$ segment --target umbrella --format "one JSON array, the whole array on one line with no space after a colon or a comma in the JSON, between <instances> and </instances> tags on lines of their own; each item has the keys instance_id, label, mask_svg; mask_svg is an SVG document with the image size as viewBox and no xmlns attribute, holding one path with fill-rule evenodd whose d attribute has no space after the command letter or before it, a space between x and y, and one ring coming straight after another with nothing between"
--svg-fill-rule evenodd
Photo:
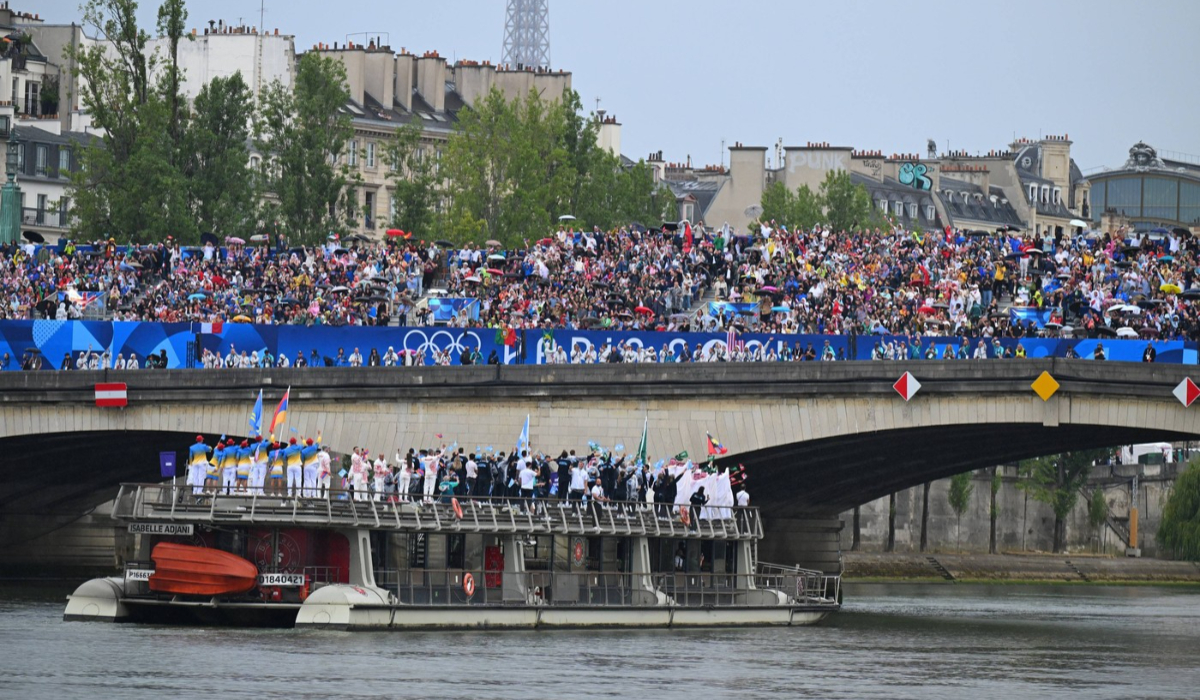
<instances>
[{"instance_id":1,"label":"umbrella","mask_svg":"<svg viewBox=\"0 0 1200 700\"><path fill-rule=\"evenodd\" d=\"M119 264L119 269L126 271L132 271L136 269L133 266L125 262Z\"/></svg>"},{"instance_id":2,"label":"umbrella","mask_svg":"<svg viewBox=\"0 0 1200 700\"><path fill-rule=\"evenodd\" d=\"M294 298L288 297L277 299L277 303L288 305L299 305L302 303L300 301Z\"/></svg>"},{"instance_id":3,"label":"umbrella","mask_svg":"<svg viewBox=\"0 0 1200 700\"><path fill-rule=\"evenodd\" d=\"M1164 255L1160 257L1157 259L1161 262L1173 262L1174 258L1173 256L1169 255Z\"/></svg>"},{"instance_id":4,"label":"umbrella","mask_svg":"<svg viewBox=\"0 0 1200 700\"><path fill-rule=\"evenodd\" d=\"M1079 219L1073 219L1069 221L1069 225L1075 227L1084 228L1086 229L1088 225L1087 223Z\"/></svg>"},{"instance_id":5,"label":"umbrella","mask_svg":"<svg viewBox=\"0 0 1200 700\"><path fill-rule=\"evenodd\" d=\"M1167 283L1160 286L1160 291L1170 294L1179 294L1182 292L1182 288L1178 285L1173 283Z\"/></svg>"},{"instance_id":6,"label":"umbrella","mask_svg":"<svg viewBox=\"0 0 1200 700\"><path fill-rule=\"evenodd\" d=\"M1124 254L1129 255L1137 255L1140 251L1140 247L1131 245L1123 248Z\"/></svg>"},{"instance_id":7,"label":"umbrella","mask_svg":"<svg viewBox=\"0 0 1200 700\"><path fill-rule=\"evenodd\" d=\"M1021 227L1011 224L1008 225L1002 226L997 229L998 232L1012 232L1021 231Z\"/></svg>"},{"instance_id":8,"label":"umbrella","mask_svg":"<svg viewBox=\"0 0 1200 700\"><path fill-rule=\"evenodd\" d=\"M205 299L206 295L205 293L197 292L189 295L187 298L190 301L194 301L201 300Z\"/></svg>"},{"instance_id":9,"label":"umbrella","mask_svg":"<svg viewBox=\"0 0 1200 700\"><path fill-rule=\"evenodd\" d=\"M452 243L446 240L435 240L434 243L439 246L447 248L453 247Z\"/></svg>"},{"instance_id":10,"label":"umbrella","mask_svg":"<svg viewBox=\"0 0 1200 700\"><path fill-rule=\"evenodd\" d=\"M1185 228L1181 227L1176 227L1172 229L1173 233L1180 236L1187 237L1191 237L1191 233L1190 229Z\"/></svg>"},{"instance_id":11,"label":"umbrella","mask_svg":"<svg viewBox=\"0 0 1200 700\"><path fill-rule=\"evenodd\" d=\"M497 261L505 261L506 259L505 255L499 253L495 253L488 256L488 260Z\"/></svg>"},{"instance_id":12,"label":"umbrella","mask_svg":"<svg viewBox=\"0 0 1200 700\"><path fill-rule=\"evenodd\" d=\"M269 238L264 234L257 234L250 236L249 240L254 243L259 243L266 242Z\"/></svg>"},{"instance_id":13,"label":"umbrella","mask_svg":"<svg viewBox=\"0 0 1200 700\"><path fill-rule=\"evenodd\" d=\"M645 315L652 315L653 311L649 308L645 306L639 305L634 308L634 312Z\"/></svg>"},{"instance_id":14,"label":"umbrella","mask_svg":"<svg viewBox=\"0 0 1200 700\"><path fill-rule=\"evenodd\" d=\"M344 293L350 291L347 287L338 285L340 286L335 286L330 288L329 291L332 293Z\"/></svg>"},{"instance_id":15,"label":"umbrella","mask_svg":"<svg viewBox=\"0 0 1200 700\"><path fill-rule=\"evenodd\" d=\"M973 237L983 237L989 235L988 232L981 230L970 230L966 232L966 236Z\"/></svg>"},{"instance_id":16,"label":"umbrella","mask_svg":"<svg viewBox=\"0 0 1200 700\"><path fill-rule=\"evenodd\" d=\"M494 275L500 275L504 274L502 270L495 268L487 268L487 273Z\"/></svg>"},{"instance_id":17,"label":"umbrella","mask_svg":"<svg viewBox=\"0 0 1200 700\"><path fill-rule=\"evenodd\" d=\"M665 231L675 231L679 229L679 224L675 223L664 223L661 228Z\"/></svg>"},{"instance_id":18,"label":"umbrella","mask_svg":"<svg viewBox=\"0 0 1200 700\"><path fill-rule=\"evenodd\" d=\"M921 306L917 309L919 313L927 314L931 314L935 313L935 309L933 307L926 305Z\"/></svg>"},{"instance_id":19,"label":"umbrella","mask_svg":"<svg viewBox=\"0 0 1200 700\"><path fill-rule=\"evenodd\" d=\"M1061 323L1051 321L1046 323L1045 326L1047 328L1054 329L1058 329L1062 327Z\"/></svg>"},{"instance_id":20,"label":"umbrella","mask_svg":"<svg viewBox=\"0 0 1200 700\"><path fill-rule=\"evenodd\" d=\"M769 293L774 293L779 291L777 287L770 285L765 286L761 287L761 291Z\"/></svg>"},{"instance_id":21,"label":"umbrella","mask_svg":"<svg viewBox=\"0 0 1200 700\"><path fill-rule=\"evenodd\" d=\"M586 317L579 321L578 325L583 328L591 328L602 325L603 322L599 318L595 317Z\"/></svg>"},{"instance_id":22,"label":"umbrella","mask_svg":"<svg viewBox=\"0 0 1200 700\"><path fill-rule=\"evenodd\" d=\"M245 243L244 239L237 237L226 237L226 243L230 243L238 245L244 245Z\"/></svg>"},{"instance_id":23,"label":"umbrella","mask_svg":"<svg viewBox=\"0 0 1200 700\"><path fill-rule=\"evenodd\" d=\"M332 254L336 256L346 254L350 251L344 248L339 247L332 250Z\"/></svg>"},{"instance_id":24,"label":"umbrella","mask_svg":"<svg viewBox=\"0 0 1200 700\"><path fill-rule=\"evenodd\" d=\"M1123 337L1128 338L1133 337L1137 337L1138 334L1136 330L1130 327L1122 327L1116 330L1116 337Z\"/></svg>"},{"instance_id":25,"label":"umbrella","mask_svg":"<svg viewBox=\"0 0 1200 700\"><path fill-rule=\"evenodd\" d=\"M1032 248L1024 252L1028 255L1035 256L1039 256L1044 254L1043 250L1036 248Z\"/></svg>"},{"instance_id":26,"label":"umbrella","mask_svg":"<svg viewBox=\"0 0 1200 700\"><path fill-rule=\"evenodd\" d=\"M1183 291L1182 296L1187 299L1195 299L1200 298L1200 289L1196 288L1190 288Z\"/></svg>"},{"instance_id":27,"label":"umbrella","mask_svg":"<svg viewBox=\"0 0 1200 700\"><path fill-rule=\"evenodd\" d=\"M476 275L472 275L464 278L464 282L477 283L481 282L481 278Z\"/></svg>"},{"instance_id":28,"label":"umbrella","mask_svg":"<svg viewBox=\"0 0 1200 700\"><path fill-rule=\"evenodd\" d=\"M761 205L757 204L754 204L747 207L744 211L745 216L751 218L755 218L759 217L763 213L763 209Z\"/></svg>"},{"instance_id":29,"label":"umbrella","mask_svg":"<svg viewBox=\"0 0 1200 700\"><path fill-rule=\"evenodd\" d=\"M774 312L788 312L791 310L789 306L785 304L781 304L783 305L773 306L771 310Z\"/></svg>"},{"instance_id":30,"label":"umbrella","mask_svg":"<svg viewBox=\"0 0 1200 700\"><path fill-rule=\"evenodd\" d=\"M547 237L537 241L538 245L546 246L553 245L554 242L552 238Z\"/></svg>"},{"instance_id":31,"label":"umbrella","mask_svg":"<svg viewBox=\"0 0 1200 700\"><path fill-rule=\"evenodd\" d=\"M250 323L251 319L245 315L239 314L231 319L231 322L238 323Z\"/></svg>"},{"instance_id":32,"label":"umbrella","mask_svg":"<svg viewBox=\"0 0 1200 700\"><path fill-rule=\"evenodd\" d=\"M572 215L566 214L558 217L558 221L572 221L576 219L576 217Z\"/></svg>"},{"instance_id":33,"label":"umbrella","mask_svg":"<svg viewBox=\"0 0 1200 700\"><path fill-rule=\"evenodd\" d=\"M1103 335L1107 336L1112 337L1117 335L1117 331L1107 326L1099 325L1095 327L1094 332L1098 335Z\"/></svg>"},{"instance_id":34,"label":"umbrella","mask_svg":"<svg viewBox=\"0 0 1200 700\"><path fill-rule=\"evenodd\" d=\"M33 231L27 231L22 232L22 236L28 241L34 243L44 243L45 241L44 237L40 233Z\"/></svg>"},{"instance_id":35,"label":"umbrella","mask_svg":"<svg viewBox=\"0 0 1200 700\"><path fill-rule=\"evenodd\" d=\"M398 229L393 228L386 230L385 235L392 238L404 236L405 231Z\"/></svg>"},{"instance_id":36,"label":"umbrella","mask_svg":"<svg viewBox=\"0 0 1200 700\"><path fill-rule=\"evenodd\" d=\"M484 242L486 246L495 247L500 247L502 244L498 240L490 239Z\"/></svg>"},{"instance_id":37,"label":"umbrella","mask_svg":"<svg viewBox=\"0 0 1200 700\"><path fill-rule=\"evenodd\" d=\"M1132 267L1132 263L1128 261L1118 261L1114 263L1114 266L1118 268L1127 269Z\"/></svg>"},{"instance_id":38,"label":"umbrella","mask_svg":"<svg viewBox=\"0 0 1200 700\"><path fill-rule=\"evenodd\" d=\"M936 309L949 309L949 304L942 302L938 302L933 304L932 303L932 307Z\"/></svg>"},{"instance_id":39,"label":"umbrella","mask_svg":"<svg viewBox=\"0 0 1200 700\"><path fill-rule=\"evenodd\" d=\"M1157 328L1149 327L1144 328L1140 329L1139 333L1144 336L1156 336L1160 333Z\"/></svg>"},{"instance_id":40,"label":"umbrella","mask_svg":"<svg viewBox=\"0 0 1200 700\"><path fill-rule=\"evenodd\" d=\"M201 244L210 244L214 246L218 246L218 239L216 235L210 232L205 232L200 234L200 240Z\"/></svg>"}]
</instances>

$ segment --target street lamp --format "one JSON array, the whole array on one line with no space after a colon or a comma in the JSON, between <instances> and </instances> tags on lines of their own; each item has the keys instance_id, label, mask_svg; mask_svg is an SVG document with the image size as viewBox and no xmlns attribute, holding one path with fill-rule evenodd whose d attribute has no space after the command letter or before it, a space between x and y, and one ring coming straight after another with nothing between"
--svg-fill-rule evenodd
<instances>
[{"instance_id":1,"label":"street lamp","mask_svg":"<svg viewBox=\"0 0 1200 700\"><path fill-rule=\"evenodd\" d=\"M6 162L6 171L9 182L14 182L17 172L19 164L19 146L15 138L15 129L9 127L8 132L8 136Z\"/></svg>"}]
</instances>

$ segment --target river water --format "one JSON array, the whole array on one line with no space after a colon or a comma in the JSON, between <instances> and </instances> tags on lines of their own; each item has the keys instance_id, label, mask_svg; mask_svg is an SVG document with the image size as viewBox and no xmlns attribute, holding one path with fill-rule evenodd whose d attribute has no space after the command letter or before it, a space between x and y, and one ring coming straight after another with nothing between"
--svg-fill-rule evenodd
<instances>
[{"instance_id":1,"label":"river water","mask_svg":"<svg viewBox=\"0 0 1200 700\"><path fill-rule=\"evenodd\" d=\"M1071 586L858 584L847 586L844 610L820 625L808 628L676 631L578 631L430 633L204 629L61 622L65 590L0 587L0 698L180 699L191 698L471 698L593 698L618 696L635 700L738 697L903 698L1200 698L1200 590L1189 588Z\"/></svg>"}]
</instances>

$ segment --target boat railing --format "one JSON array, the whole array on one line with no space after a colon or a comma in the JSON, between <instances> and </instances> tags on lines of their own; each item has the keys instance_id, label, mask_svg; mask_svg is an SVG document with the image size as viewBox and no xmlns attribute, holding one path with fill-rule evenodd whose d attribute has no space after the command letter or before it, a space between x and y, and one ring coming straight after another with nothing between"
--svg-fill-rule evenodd
<instances>
[{"instance_id":1,"label":"boat railing","mask_svg":"<svg viewBox=\"0 0 1200 700\"><path fill-rule=\"evenodd\" d=\"M500 571L480 569L376 569L375 584L391 592L397 604L421 606L465 606L498 605L566 607L578 606L695 607L741 607L771 605L837 605L834 600L795 597L790 590L756 588L757 574L674 573L635 574L622 572Z\"/></svg>"},{"instance_id":2,"label":"boat railing","mask_svg":"<svg viewBox=\"0 0 1200 700\"><path fill-rule=\"evenodd\" d=\"M288 525L306 527L345 527L420 532L512 534L532 535L543 534L633 536L735 540L761 539L764 530L756 507L711 507L700 510L697 517L691 517L692 510L664 504L621 501L565 501L556 497L540 498L441 496L426 503L420 499L332 489L318 495L294 497L248 493L193 493L191 486L164 484L123 484L113 509L113 519L131 521L230 524Z\"/></svg>"},{"instance_id":3,"label":"boat railing","mask_svg":"<svg viewBox=\"0 0 1200 700\"><path fill-rule=\"evenodd\" d=\"M761 588L766 588L784 591L800 602L811 604L835 603L840 599L841 574L828 574L821 571L806 569L796 566L787 566L762 562L758 562L755 578L755 586Z\"/></svg>"}]
</instances>

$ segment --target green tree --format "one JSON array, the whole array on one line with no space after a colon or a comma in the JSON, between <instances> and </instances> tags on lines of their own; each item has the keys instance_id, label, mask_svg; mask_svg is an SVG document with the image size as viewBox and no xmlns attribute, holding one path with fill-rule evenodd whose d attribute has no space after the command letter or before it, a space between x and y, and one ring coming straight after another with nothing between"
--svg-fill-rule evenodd
<instances>
[{"instance_id":1,"label":"green tree","mask_svg":"<svg viewBox=\"0 0 1200 700\"><path fill-rule=\"evenodd\" d=\"M1200 462L1193 461L1183 473L1178 476L1164 508L1162 518L1156 536L1158 544L1175 558L1200 562Z\"/></svg>"},{"instance_id":2,"label":"green tree","mask_svg":"<svg viewBox=\"0 0 1200 700\"><path fill-rule=\"evenodd\" d=\"M1051 507L1055 517L1053 536L1053 552L1063 552L1065 548L1065 519L1077 502L1079 491L1086 483L1091 467L1095 462L1108 456L1109 449L1094 449L1078 451L1023 461L1019 466L1021 478L1017 485L1036 500L1045 503Z\"/></svg>"},{"instance_id":3,"label":"green tree","mask_svg":"<svg viewBox=\"0 0 1200 700\"><path fill-rule=\"evenodd\" d=\"M179 144L169 136L174 93L164 92L164 84L151 85L158 58L146 50L149 35L137 25L135 0L89 0L82 8L84 25L105 41L68 48L75 60L77 75L81 78L80 99L102 136L81 151L82 170L72 175L71 190L76 216L73 232L85 235L111 235L135 241L160 240L170 233L184 240L194 237L195 228L188 211L183 178L175 163ZM181 33L181 23L171 23L170 31Z\"/></svg>"},{"instance_id":4,"label":"green tree","mask_svg":"<svg viewBox=\"0 0 1200 700\"><path fill-rule=\"evenodd\" d=\"M961 517L967 510L974 487L972 481L972 472L962 472L951 477L948 495L949 504L956 515L956 538L959 551L961 551Z\"/></svg>"},{"instance_id":5,"label":"green tree","mask_svg":"<svg viewBox=\"0 0 1200 700\"><path fill-rule=\"evenodd\" d=\"M253 97L239 71L230 76L214 78L200 90L193 104L194 113L186 133L184 153L184 172L187 176L190 206L200 231L210 231L220 236L243 235L254 227L256 198L247 146Z\"/></svg>"},{"instance_id":6,"label":"green tree","mask_svg":"<svg viewBox=\"0 0 1200 700\"><path fill-rule=\"evenodd\" d=\"M870 196L865 187L853 183L850 172L844 171L829 171L820 187L820 197L825 209L825 218L835 231L849 231L869 226L879 222L878 212L872 205Z\"/></svg>"},{"instance_id":7,"label":"green tree","mask_svg":"<svg viewBox=\"0 0 1200 700\"><path fill-rule=\"evenodd\" d=\"M176 158L182 149L185 127L185 99L180 92L180 84L183 74L178 62L179 48L180 41L193 39L186 31L186 23L188 16L184 0L165 0L158 10L157 21L158 34L167 39L168 47L167 59L160 81L160 91L165 98L169 107L168 133L176 150L172 155Z\"/></svg>"},{"instance_id":8,"label":"green tree","mask_svg":"<svg viewBox=\"0 0 1200 700\"><path fill-rule=\"evenodd\" d=\"M778 224L803 229L810 229L824 218L824 204L821 196L811 190L806 184L795 191L788 190L784 183L776 181L765 189L760 202L764 212L759 218L764 222L774 220Z\"/></svg>"},{"instance_id":9,"label":"green tree","mask_svg":"<svg viewBox=\"0 0 1200 700\"><path fill-rule=\"evenodd\" d=\"M388 177L392 184L394 214L390 222L393 227L429 237L435 223L441 195L433 146L422 142L422 127L415 121L401 127L384 149L385 159L391 169Z\"/></svg>"},{"instance_id":10,"label":"green tree","mask_svg":"<svg viewBox=\"0 0 1200 700\"><path fill-rule=\"evenodd\" d=\"M293 243L314 244L320 242L328 232L340 230L358 214L356 185L360 179L343 160L353 131L350 116L342 110L348 98L345 69L340 61L310 52L304 54L298 63L293 89L289 90L276 80L264 90L254 124L256 149L265 155L261 178L266 196L261 219L280 225Z\"/></svg>"}]
</instances>

